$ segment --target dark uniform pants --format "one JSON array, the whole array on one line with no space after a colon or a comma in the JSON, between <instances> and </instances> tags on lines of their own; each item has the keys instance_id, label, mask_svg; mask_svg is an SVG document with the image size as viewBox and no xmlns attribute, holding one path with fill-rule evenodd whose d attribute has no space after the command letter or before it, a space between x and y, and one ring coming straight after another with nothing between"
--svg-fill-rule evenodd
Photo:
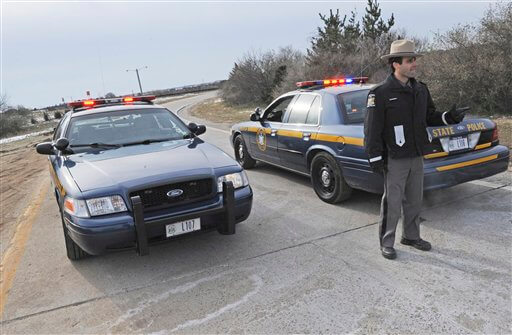
<instances>
[{"instance_id":1,"label":"dark uniform pants","mask_svg":"<svg viewBox=\"0 0 512 335\"><path fill-rule=\"evenodd\" d=\"M384 192L381 205L381 218L379 230L380 243L382 247L393 247L395 240L395 230L403 207L403 228L402 237L412 240L420 239L419 216L421 209L423 197L423 156L413 158L408 158L394 159L388 156L387 169L384 173L385 184L384 185Z\"/></svg>"}]
</instances>

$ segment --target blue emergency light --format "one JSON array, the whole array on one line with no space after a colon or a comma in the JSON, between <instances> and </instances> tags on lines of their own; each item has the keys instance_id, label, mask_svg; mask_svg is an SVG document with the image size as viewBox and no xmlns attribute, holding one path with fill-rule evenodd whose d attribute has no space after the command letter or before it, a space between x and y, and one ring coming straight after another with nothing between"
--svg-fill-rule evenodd
<instances>
[{"instance_id":1,"label":"blue emergency light","mask_svg":"<svg viewBox=\"0 0 512 335\"><path fill-rule=\"evenodd\" d=\"M318 80L298 82L297 81L296 86L299 88L306 88L314 86L322 86L324 87L342 85L349 84L353 84L357 83L361 84L365 83L368 78L369 77L357 77L353 78L348 78L330 79Z\"/></svg>"}]
</instances>

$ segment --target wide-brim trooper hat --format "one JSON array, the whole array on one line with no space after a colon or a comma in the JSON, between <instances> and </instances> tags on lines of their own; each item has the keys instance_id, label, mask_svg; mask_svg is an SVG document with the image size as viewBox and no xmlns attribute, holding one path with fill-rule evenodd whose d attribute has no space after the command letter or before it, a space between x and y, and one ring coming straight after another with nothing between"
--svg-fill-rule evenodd
<instances>
[{"instance_id":1,"label":"wide-brim trooper hat","mask_svg":"<svg viewBox=\"0 0 512 335\"><path fill-rule=\"evenodd\" d=\"M415 52L415 42L408 40L397 40L392 42L390 49L390 54L385 55L380 58L386 60L390 58L401 57L420 57L424 55Z\"/></svg>"}]
</instances>

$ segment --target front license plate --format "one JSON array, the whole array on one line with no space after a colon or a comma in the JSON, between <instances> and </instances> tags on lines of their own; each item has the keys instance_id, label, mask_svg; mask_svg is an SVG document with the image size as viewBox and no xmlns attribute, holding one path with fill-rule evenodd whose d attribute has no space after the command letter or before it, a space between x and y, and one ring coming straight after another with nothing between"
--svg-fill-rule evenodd
<instances>
[{"instance_id":1,"label":"front license plate","mask_svg":"<svg viewBox=\"0 0 512 335\"><path fill-rule=\"evenodd\" d=\"M200 218L194 218L196 219L192 219L179 222L166 225L166 236L169 237L175 236L187 233L201 229Z\"/></svg>"},{"instance_id":2,"label":"front license plate","mask_svg":"<svg viewBox=\"0 0 512 335\"><path fill-rule=\"evenodd\" d=\"M469 148L468 143L467 137L465 136L459 136L461 137L456 137L450 138L449 143L449 151L455 151Z\"/></svg>"}]
</instances>

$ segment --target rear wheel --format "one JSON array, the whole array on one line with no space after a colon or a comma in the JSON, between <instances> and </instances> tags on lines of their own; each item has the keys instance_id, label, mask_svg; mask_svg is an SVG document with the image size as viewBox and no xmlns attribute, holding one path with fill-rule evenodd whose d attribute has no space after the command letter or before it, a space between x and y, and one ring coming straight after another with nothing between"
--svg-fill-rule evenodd
<instances>
[{"instance_id":1,"label":"rear wheel","mask_svg":"<svg viewBox=\"0 0 512 335\"><path fill-rule=\"evenodd\" d=\"M348 199L352 192L352 188L346 183L341 170L335 159L328 153L323 152L316 155L313 159L311 165L311 178L314 189L319 198L324 201L332 204L341 202Z\"/></svg>"},{"instance_id":2,"label":"rear wheel","mask_svg":"<svg viewBox=\"0 0 512 335\"><path fill-rule=\"evenodd\" d=\"M69 235L69 233L64 220L64 215L61 211L61 218L63 229L65 241L66 250L68 258L73 261L82 259L88 256L88 254L83 250L73 241Z\"/></svg>"},{"instance_id":3,"label":"rear wheel","mask_svg":"<svg viewBox=\"0 0 512 335\"><path fill-rule=\"evenodd\" d=\"M234 146L235 158L244 169L248 169L253 168L256 164L256 160L255 160L250 156L246 146L241 135L239 135L235 138L234 142Z\"/></svg>"}]
</instances>

